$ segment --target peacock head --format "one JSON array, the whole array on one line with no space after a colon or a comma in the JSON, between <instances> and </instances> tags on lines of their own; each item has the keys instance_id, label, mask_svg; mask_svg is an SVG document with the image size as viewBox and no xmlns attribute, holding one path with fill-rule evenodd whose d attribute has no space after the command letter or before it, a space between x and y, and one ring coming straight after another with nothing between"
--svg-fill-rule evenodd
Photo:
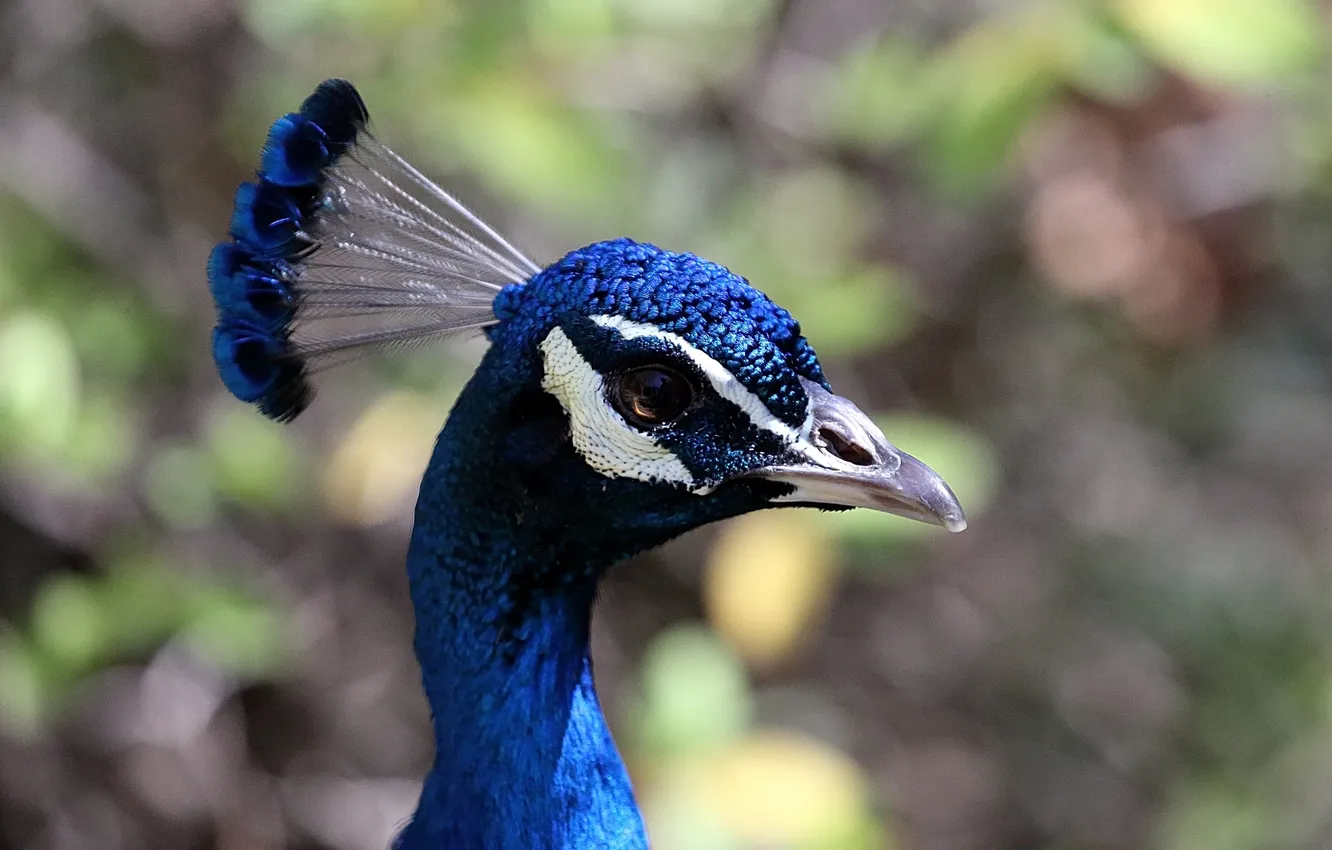
<instances>
[{"instance_id":1,"label":"peacock head","mask_svg":"<svg viewBox=\"0 0 1332 850\"><path fill-rule=\"evenodd\" d=\"M541 269L369 133L364 104L349 83L330 80L271 130L259 179L238 191L231 241L215 248L208 274L220 315L213 350L224 381L235 395L281 421L294 417L308 404L312 371L360 350L481 328L492 345L449 419L468 455L442 462L555 501L574 532L582 519L638 536L646 528L666 537L700 524L773 505L876 509L961 530L966 524L956 498L937 474L893 445L855 404L832 393L816 356L793 317L740 277L716 263L625 239L595 243Z\"/></svg>"},{"instance_id":2,"label":"peacock head","mask_svg":"<svg viewBox=\"0 0 1332 850\"><path fill-rule=\"evenodd\" d=\"M696 257L621 238L575 250L524 283L506 287L493 302L498 323L487 331L494 347L534 361L533 380L559 407L568 444L590 477L606 495L601 515L638 502L640 492L690 525L774 504L803 504L830 508L871 507L959 529L966 526L956 500L941 479L916 459L895 448L855 404L831 392L814 351L789 313L725 267Z\"/></svg>"}]
</instances>

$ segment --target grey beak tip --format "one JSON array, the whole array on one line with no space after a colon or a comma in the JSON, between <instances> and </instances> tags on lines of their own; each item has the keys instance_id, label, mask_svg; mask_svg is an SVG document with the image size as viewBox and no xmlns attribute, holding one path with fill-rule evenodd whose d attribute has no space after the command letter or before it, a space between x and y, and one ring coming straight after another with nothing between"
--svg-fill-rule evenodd
<instances>
[{"instance_id":1,"label":"grey beak tip","mask_svg":"<svg viewBox=\"0 0 1332 850\"><path fill-rule=\"evenodd\" d=\"M808 444L810 457L742 473L792 485L792 492L773 501L793 503L868 508L943 527L954 534L969 526L958 500L946 482L926 464L892 445L873 422L853 403L812 382L802 379L811 400L812 432L824 439ZM838 445L858 446L860 451L850 458L839 450Z\"/></svg>"},{"instance_id":2,"label":"grey beak tip","mask_svg":"<svg viewBox=\"0 0 1332 850\"><path fill-rule=\"evenodd\" d=\"M958 533L964 531L968 527L968 523L965 517L959 512L957 515L941 517L941 523L946 530L952 533Z\"/></svg>"}]
</instances>

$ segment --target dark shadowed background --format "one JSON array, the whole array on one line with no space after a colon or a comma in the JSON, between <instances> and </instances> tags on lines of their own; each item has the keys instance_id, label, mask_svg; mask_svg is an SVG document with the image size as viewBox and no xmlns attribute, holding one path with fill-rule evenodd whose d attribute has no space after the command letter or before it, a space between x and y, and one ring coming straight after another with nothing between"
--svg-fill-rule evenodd
<instances>
[{"instance_id":1,"label":"dark shadowed background","mask_svg":"<svg viewBox=\"0 0 1332 850\"><path fill-rule=\"evenodd\" d=\"M481 349L479 340L360 363L324 380L317 403L292 427L275 426L225 394L211 367L204 257L226 230L233 187L253 171L268 123L329 75L361 85L381 137L454 190L543 263L585 243L622 234L705 255L746 276L799 316L838 390L876 413L889 437L952 481L973 522L959 537L871 513L768 512L694 534L615 571L598 610L594 644L599 684L659 850L1321 850L1332 846L1332 582L1332 15L1321 3L1281 0L12 0L0 7L0 849L379 850L409 811L430 756L402 563L414 494L433 436Z\"/></svg>"}]
</instances>

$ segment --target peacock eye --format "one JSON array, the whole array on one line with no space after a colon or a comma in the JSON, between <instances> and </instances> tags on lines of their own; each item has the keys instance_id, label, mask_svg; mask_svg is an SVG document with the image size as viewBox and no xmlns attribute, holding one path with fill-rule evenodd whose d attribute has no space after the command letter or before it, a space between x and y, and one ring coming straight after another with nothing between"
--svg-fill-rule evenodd
<instances>
[{"instance_id":1,"label":"peacock eye","mask_svg":"<svg viewBox=\"0 0 1332 850\"><path fill-rule=\"evenodd\" d=\"M661 366L647 366L630 370L620 374L611 394L612 403L628 422L640 428L649 428L667 423L679 417L690 405L694 396L694 388L687 378L674 370Z\"/></svg>"}]
</instances>

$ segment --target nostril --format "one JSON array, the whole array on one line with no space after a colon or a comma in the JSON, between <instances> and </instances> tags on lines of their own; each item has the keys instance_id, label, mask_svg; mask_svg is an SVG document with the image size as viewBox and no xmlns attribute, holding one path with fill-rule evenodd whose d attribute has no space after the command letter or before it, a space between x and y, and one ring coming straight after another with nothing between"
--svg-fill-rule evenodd
<instances>
[{"instance_id":1,"label":"nostril","mask_svg":"<svg viewBox=\"0 0 1332 850\"><path fill-rule=\"evenodd\" d=\"M819 429L819 437L829 451L840 459L849 463L861 466L869 466L875 463L874 457L869 450L847 438L842 434L831 428L825 426Z\"/></svg>"}]
</instances>

